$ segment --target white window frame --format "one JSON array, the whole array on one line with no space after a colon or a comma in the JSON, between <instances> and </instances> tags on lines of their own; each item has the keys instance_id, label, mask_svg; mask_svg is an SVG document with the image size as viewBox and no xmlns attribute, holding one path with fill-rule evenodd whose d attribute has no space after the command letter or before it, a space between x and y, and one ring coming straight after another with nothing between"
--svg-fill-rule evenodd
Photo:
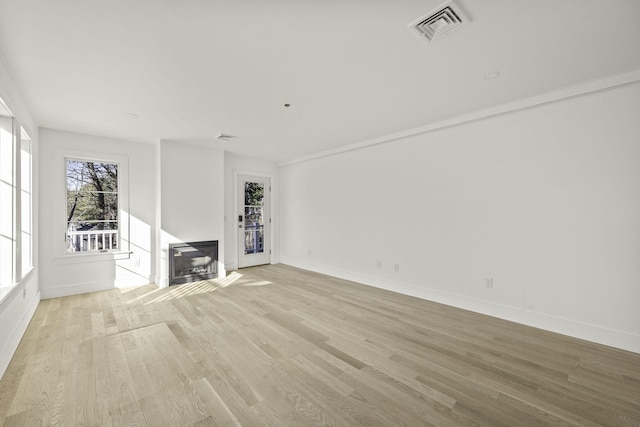
<instances>
[{"instance_id":1,"label":"white window frame","mask_svg":"<svg viewBox=\"0 0 640 427\"><path fill-rule=\"evenodd\" d=\"M5 190L2 205L2 211L0 215L3 243L3 249L0 255L3 273L0 284L0 288L13 288L21 278L19 254L20 250L17 231L20 227L19 223L20 217L18 208L19 202L19 192L15 190L20 184L20 152L16 150L20 137L16 119L12 116L0 115L0 144L2 144L2 162L0 166L9 165L10 170L3 169L3 186L6 191L6 184L10 187L10 196Z\"/></svg>"},{"instance_id":2,"label":"white window frame","mask_svg":"<svg viewBox=\"0 0 640 427\"><path fill-rule=\"evenodd\" d=\"M9 253L2 253L2 269L10 269L10 280L0 284L0 301L4 300L9 294L33 269L34 252L33 225L33 182L34 178L33 163L33 141L29 138L22 139L22 135L27 133L21 126L19 121L11 115L0 99L0 130L2 134L2 144L11 148L10 162L11 168L10 174L6 176L12 189L10 206L2 206L3 210L1 218L5 232L10 232L11 247ZM28 225L30 232L30 242L27 253L23 253L23 225ZM27 164L25 165L22 156L23 143L29 141L30 153ZM23 186L22 179L26 172L30 189L25 194ZM26 254L27 264L22 263ZM6 164L5 158L2 164ZM26 170L22 169L26 165Z\"/></svg>"},{"instance_id":3,"label":"white window frame","mask_svg":"<svg viewBox=\"0 0 640 427\"><path fill-rule=\"evenodd\" d=\"M130 223L128 182L129 184L129 162L128 157L114 154L74 150L55 150L56 169L58 169L56 187L56 204L57 208L54 217L54 229L57 237L64 235L64 239L54 238L55 248L55 259L59 262L76 262L80 260L97 260L122 259L130 256ZM67 160L116 164L118 165L118 249L102 251L67 252L67 215L66 196Z\"/></svg>"},{"instance_id":4,"label":"white window frame","mask_svg":"<svg viewBox=\"0 0 640 427\"><path fill-rule=\"evenodd\" d=\"M21 271L23 279L34 267L34 255L33 251L34 245L34 223L33 219L34 189L34 178L33 165L34 161L33 150L33 141L29 136L25 129L21 128L20 132L21 180L21 186L20 190L21 198L20 206L21 224L20 230L21 260ZM28 159L24 158L24 144L28 142ZM25 234L28 234L29 238L28 247L25 246ZM26 173L28 181L25 188L25 165L27 169Z\"/></svg>"}]
</instances>

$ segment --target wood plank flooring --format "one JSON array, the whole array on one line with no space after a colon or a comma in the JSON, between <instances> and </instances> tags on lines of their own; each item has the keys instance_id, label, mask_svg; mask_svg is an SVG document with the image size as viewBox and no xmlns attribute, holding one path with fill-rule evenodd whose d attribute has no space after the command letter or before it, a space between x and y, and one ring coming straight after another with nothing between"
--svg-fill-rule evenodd
<instances>
[{"instance_id":1,"label":"wood plank flooring","mask_svg":"<svg viewBox=\"0 0 640 427\"><path fill-rule=\"evenodd\" d=\"M154 285L42 301L0 385L0 426L68 425L123 426L480 426L636 426L640 425L640 355L554 334L501 320L285 266L277 265L239 270L226 278L158 290Z\"/></svg>"}]
</instances>

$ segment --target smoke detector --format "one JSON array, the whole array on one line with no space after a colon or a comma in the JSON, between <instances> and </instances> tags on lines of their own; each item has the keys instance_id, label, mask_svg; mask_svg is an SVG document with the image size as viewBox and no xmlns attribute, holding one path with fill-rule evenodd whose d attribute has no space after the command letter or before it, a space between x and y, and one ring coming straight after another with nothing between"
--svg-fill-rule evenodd
<instances>
[{"instance_id":1,"label":"smoke detector","mask_svg":"<svg viewBox=\"0 0 640 427\"><path fill-rule=\"evenodd\" d=\"M222 133L221 133L217 135L216 138L217 139L225 141L231 141L237 139L238 137L233 135Z\"/></svg>"},{"instance_id":2,"label":"smoke detector","mask_svg":"<svg viewBox=\"0 0 640 427\"><path fill-rule=\"evenodd\" d=\"M453 29L469 22L469 20L464 14L458 5L452 0L446 2L427 14L408 25L410 29L425 41L430 42L438 38L443 36Z\"/></svg>"}]
</instances>

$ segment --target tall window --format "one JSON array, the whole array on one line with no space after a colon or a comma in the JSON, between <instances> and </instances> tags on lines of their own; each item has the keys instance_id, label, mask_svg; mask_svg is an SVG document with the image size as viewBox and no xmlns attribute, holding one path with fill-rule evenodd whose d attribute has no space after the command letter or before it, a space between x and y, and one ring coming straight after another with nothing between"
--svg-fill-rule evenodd
<instances>
[{"instance_id":1,"label":"tall window","mask_svg":"<svg viewBox=\"0 0 640 427\"><path fill-rule=\"evenodd\" d=\"M67 253L90 252L102 252L117 251L120 247L119 224L118 163L113 163L66 158L66 188L67 224L66 247Z\"/></svg>"},{"instance_id":2,"label":"tall window","mask_svg":"<svg viewBox=\"0 0 640 427\"><path fill-rule=\"evenodd\" d=\"M33 264L32 211L32 147L30 138L20 126L15 118L5 114L0 114L0 289L0 299L5 293L6 287L10 287L20 281L31 269ZM7 113L8 109L0 101L0 110Z\"/></svg>"},{"instance_id":3,"label":"tall window","mask_svg":"<svg viewBox=\"0 0 640 427\"><path fill-rule=\"evenodd\" d=\"M12 117L0 115L0 286L6 286L11 285L17 281L15 269L16 247L16 238L15 227L16 223L15 200L16 195L15 188L15 171L16 167L14 121Z\"/></svg>"},{"instance_id":4,"label":"tall window","mask_svg":"<svg viewBox=\"0 0 640 427\"><path fill-rule=\"evenodd\" d=\"M21 270L23 275L27 273L33 265L33 235L32 212L33 208L32 165L32 141L24 129L21 129L21 199L21 257Z\"/></svg>"}]
</instances>

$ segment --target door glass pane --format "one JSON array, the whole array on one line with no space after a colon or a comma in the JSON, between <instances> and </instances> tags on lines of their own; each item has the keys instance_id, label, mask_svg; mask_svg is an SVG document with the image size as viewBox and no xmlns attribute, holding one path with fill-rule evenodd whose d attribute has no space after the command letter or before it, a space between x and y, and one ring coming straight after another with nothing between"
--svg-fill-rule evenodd
<instances>
[{"instance_id":1,"label":"door glass pane","mask_svg":"<svg viewBox=\"0 0 640 427\"><path fill-rule=\"evenodd\" d=\"M245 202L244 216L245 244L244 254L251 254L264 253L264 183L247 182L245 185L245 194L244 198Z\"/></svg>"},{"instance_id":2,"label":"door glass pane","mask_svg":"<svg viewBox=\"0 0 640 427\"><path fill-rule=\"evenodd\" d=\"M260 183L250 182L245 182L245 206L263 206L264 198L264 184Z\"/></svg>"}]
</instances>

